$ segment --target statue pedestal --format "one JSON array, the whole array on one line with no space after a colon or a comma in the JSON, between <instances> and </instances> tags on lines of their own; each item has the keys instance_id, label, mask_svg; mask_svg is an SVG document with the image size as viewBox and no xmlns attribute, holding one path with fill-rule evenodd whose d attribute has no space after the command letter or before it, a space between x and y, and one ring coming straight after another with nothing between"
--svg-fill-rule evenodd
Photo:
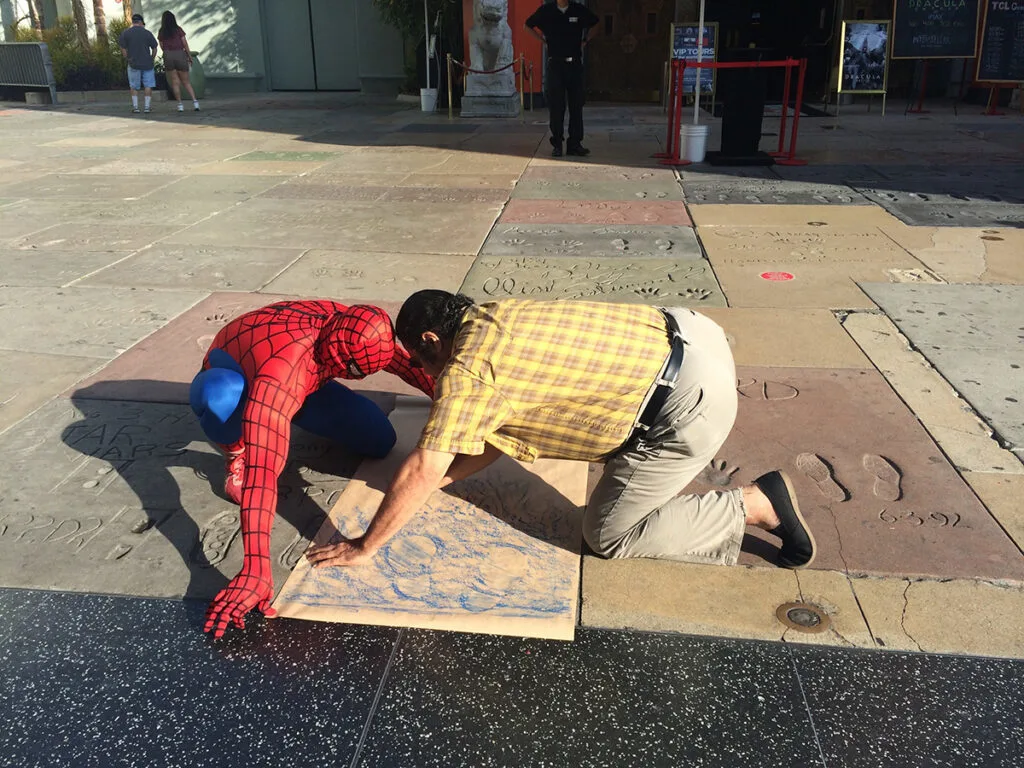
<instances>
[{"instance_id":1,"label":"statue pedestal","mask_svg":"<svg viewBox=\"0 0 1024 768\"><path fill-rule=\"evenodd\" d=\"M519 116L520 104L519 96L515 89L514 75L509 71L490 75L469 74L467 78L467 89L461 100L460 117L493 117L514 118Z\"/></svg>"}]
</instances>

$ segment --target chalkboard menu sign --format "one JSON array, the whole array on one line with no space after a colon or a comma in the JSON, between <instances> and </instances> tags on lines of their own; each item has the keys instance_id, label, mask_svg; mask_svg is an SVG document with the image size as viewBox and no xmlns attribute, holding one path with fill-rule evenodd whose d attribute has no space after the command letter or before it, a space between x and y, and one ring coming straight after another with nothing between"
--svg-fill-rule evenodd
<instances>
[{"instance_id":1,"label":"chalkboard menu sign","mask_svg":"<svg viewBox=\"0 0 1024 768\"><path fill-rule=\"evenodd\" d=\"M689 62L697 60L698 24L672 24L672 43L671 58L675 60L683 59ZM718 23L709 23L704 25L702 39L702 60L716 61ZM702 94L714 93L716 80L714 69L700 69L701 89ZM683 76L683 89L686 94L694 93L697 70L688 63Z\"/></svg>"},{"instance_id":2,"label":"chalkboard menu sign","mask_svg":"<svg viewBox=\"0 0 1024 768\"><path fill-rule=\"evenodd\" d=\"M972 58L976 55L978 19L982 0L895 0L892 59Z\"/></svg>"},{"instance_id":3,"label":"chalkboard menu sign","mask_svg":"<svg viewBox=\"0 0 1024 768\"><path fill-rule=\"evenodd\" d=\"M1024 82L1024 0L988 0L982 31L980 52L978 58L977 81L986 83L1009 82L1017 83Z\"/></svg>"}]
</instances>

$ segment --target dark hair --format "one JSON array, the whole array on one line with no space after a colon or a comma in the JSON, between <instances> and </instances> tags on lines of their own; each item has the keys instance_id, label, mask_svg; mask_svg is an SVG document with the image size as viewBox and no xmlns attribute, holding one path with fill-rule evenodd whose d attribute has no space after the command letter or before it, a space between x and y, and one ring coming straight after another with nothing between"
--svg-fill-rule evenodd
<instances>
[{"instance_id":1,"label":"dark hair","mask_svg":"<svg viewBox=\"0 0 1024 768\"><path fill-rule=\"evenodd\" d=\"M423 347L422 334L432 330L441 340L452 341L458 332L465 310L474 304L473 299L463 294L453 294L444 290L426 289L412 294L403 304L396 318L395 329L399 339L405 348L411 352L417 352Z\"/></svg>"},{"instance_id":2,"label":"dark hair","mask_svg":"<svg viewBox=\"0 0 1024 768\"><path fill-rule=\"evenodd\" d=\"M180 28L177 23L174 14L169 10L163 12L161 20L161 26L156 37L160 40L167 40L173 38L180 32Z\"/></svg>"}]
</instances>

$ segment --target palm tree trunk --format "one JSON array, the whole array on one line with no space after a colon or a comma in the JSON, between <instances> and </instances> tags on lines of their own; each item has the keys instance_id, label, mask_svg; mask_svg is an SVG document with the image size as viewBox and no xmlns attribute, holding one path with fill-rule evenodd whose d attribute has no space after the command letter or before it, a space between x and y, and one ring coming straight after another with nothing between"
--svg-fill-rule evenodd
<instances>
[{"instance_id":1,"label":"palm tree trunk","mask_svg":"<svg viewBox=\"0 0 1024 768\"><path fill-rule=\"evenodd\" d=\"M108 35L104 9L103 6L103 0L93 0L93 7L95 27L97 40L105 45L108 45Z\"/></svg>"},{"instance_id":2,"label":"palm tree trunk","mask_svg":"<svg viewBox=\"0 0 1024 768\"><path fill-rule=\"evenodd\" d=\"M40 37L43 30L43 20L42 15L37 5L37 0L28 0L28 5L30 21L33 28Z\"/></svg>"},{"instance_id":3,"label":"palm tree trunk","mask_svg":"<svg viewBox=\"0 0 1024 768\"><path fill-rule=\"evenodd\" d=\"M133 14L133 9L131 0L123 0L122 6L124 15L124 21L129 24L131 23L131 18Z\"/></svg>"},{"instance_id":4,"label":"palm tree trunk","mask_svg":"<svg viewBox=\"0 0 1024 768\"><path fill-rule=\"evenodd\" d=\"M77 35L80 46L84 49L89 46L87 21L83 1L81 0L72 0L72 6L73 14L77 30Z\"/></svg>"}]
</instances>

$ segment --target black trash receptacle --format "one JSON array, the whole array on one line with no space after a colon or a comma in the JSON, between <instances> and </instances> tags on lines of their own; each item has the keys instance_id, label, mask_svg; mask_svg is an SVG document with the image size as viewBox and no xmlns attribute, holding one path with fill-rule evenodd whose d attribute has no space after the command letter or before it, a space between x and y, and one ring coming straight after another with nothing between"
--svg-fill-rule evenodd
<instances>
[{"instance_id":1,"label":"black trash receptacle","mask_svg":"<svg viewBox=\"0 0 1024 768\"><path fill-rule=\"evenodd\" d=\"M768 154L759 150L767 91L767 70L758 68L722 69L718 74L718 87L723 102L720 152L708 153L707 162L716 165L769 165L774 162ZM722 60L735 61L750 61L765 60L764 51L757 49L734 49L725 52Z\"/></svg>"}]
</instances>

